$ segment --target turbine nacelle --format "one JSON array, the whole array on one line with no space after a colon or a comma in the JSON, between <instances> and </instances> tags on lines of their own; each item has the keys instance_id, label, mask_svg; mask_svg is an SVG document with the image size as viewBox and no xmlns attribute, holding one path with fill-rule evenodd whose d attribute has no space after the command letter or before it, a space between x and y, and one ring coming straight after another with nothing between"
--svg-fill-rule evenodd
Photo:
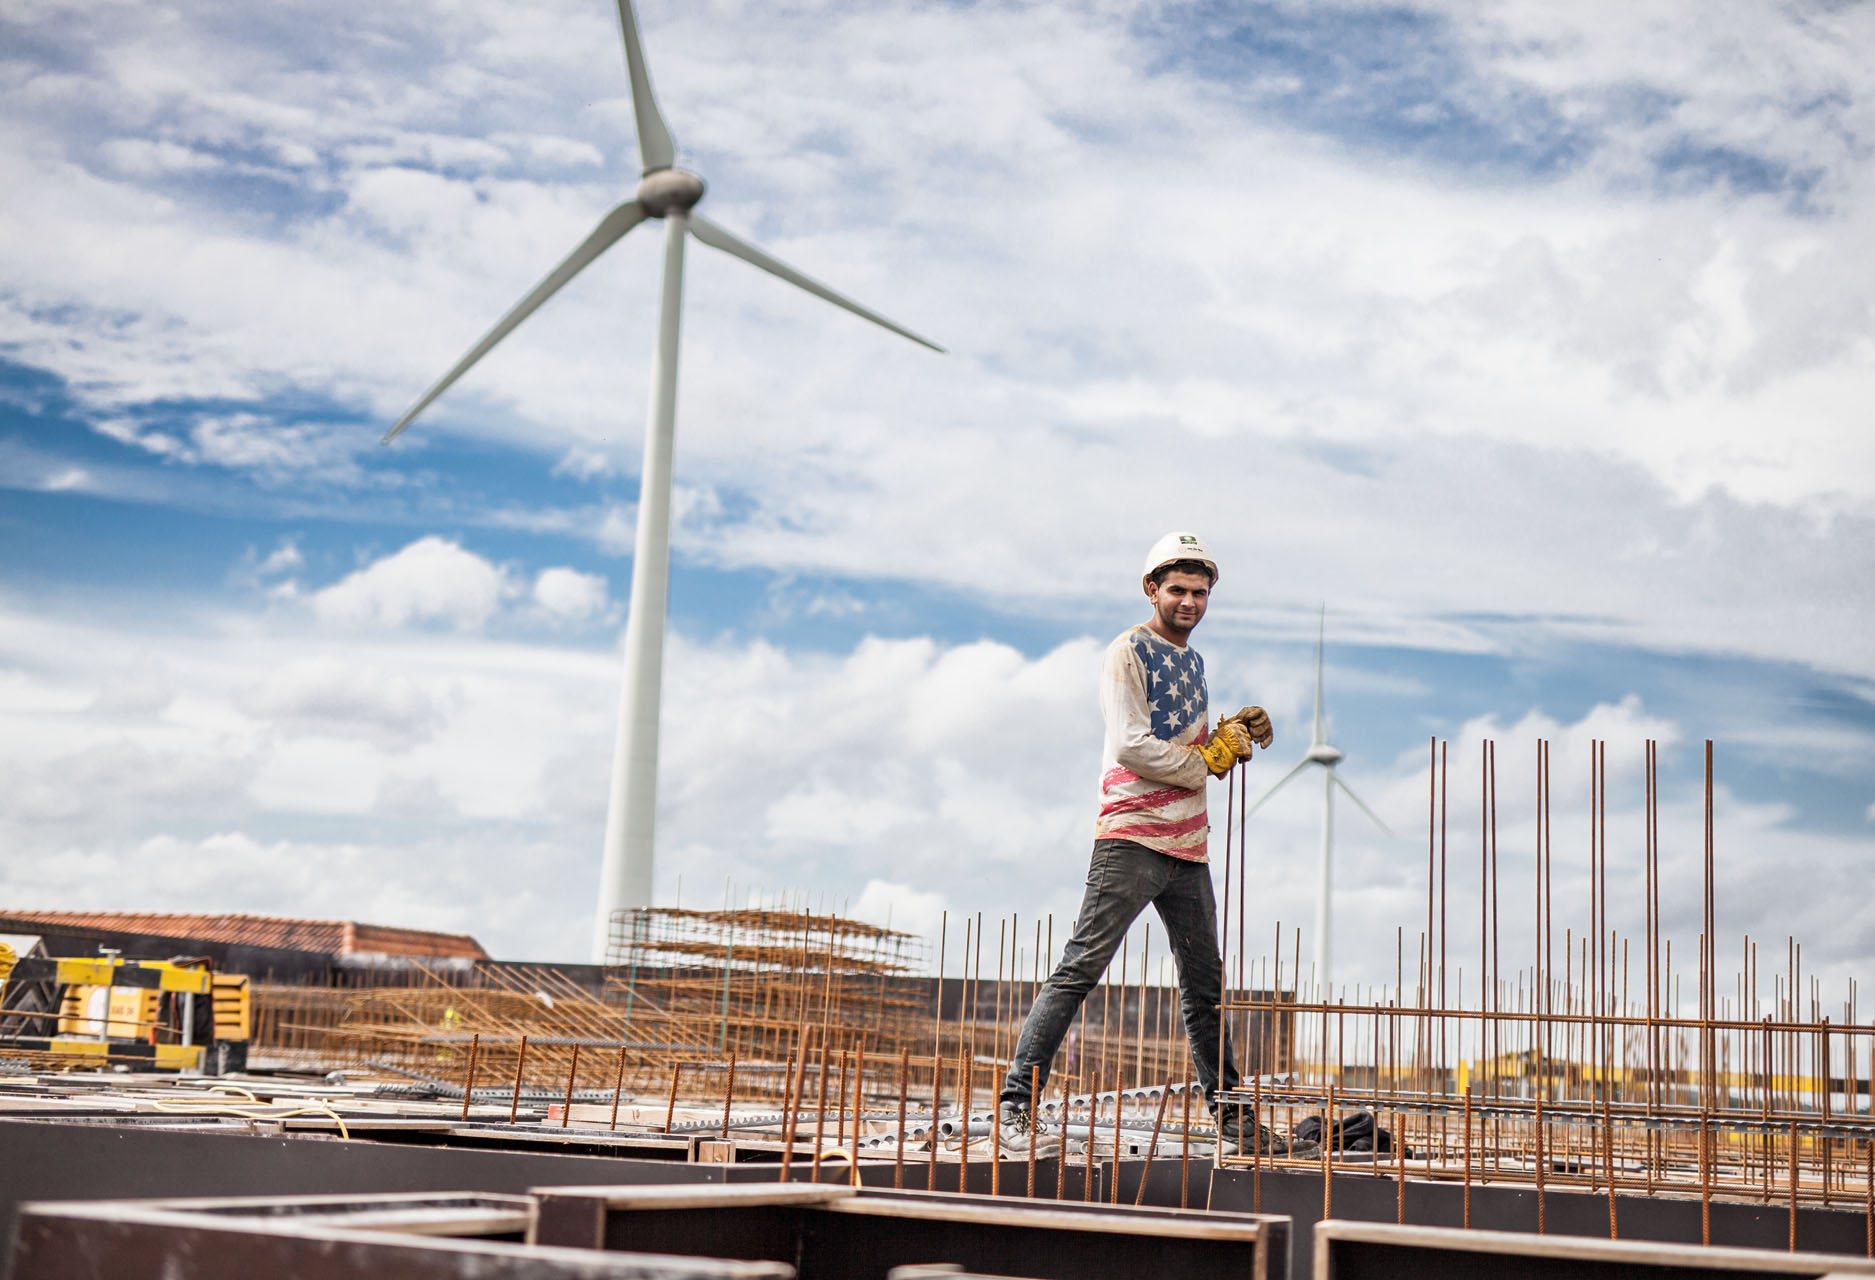
<instances>
[{"instance_id":1,"label":"turbine nacelle","mask_svg":"<svg viewBox=\"0 0 1875 1280\"><path fill-rule=\"evenodd\" d=\"M1344 758L1344 752L1325 743L1320 743L1310 747L1305 756L1305 760L1332 767Z\"/></svg>"},{"instance_id":2,"label":"turbine nacelle","mask_svg":"<svg viewBox=\"0 0 1875 1280\"><path fill-rule=\"evenodd\" d=\"M646 174L637 187L634 198L648 217L661 219L673 214L687 214L702 198L706 190L706 183L699 175L674 168L664 168Z\"/></svg>"}]
</instances>

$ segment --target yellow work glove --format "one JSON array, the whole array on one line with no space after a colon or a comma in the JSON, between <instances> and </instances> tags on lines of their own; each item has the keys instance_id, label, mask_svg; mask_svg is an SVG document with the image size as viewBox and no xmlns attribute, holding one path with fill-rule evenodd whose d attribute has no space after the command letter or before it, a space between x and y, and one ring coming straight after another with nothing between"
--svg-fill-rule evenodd
<instances>
[{"instance_id":1,"label":"yellow work glove","mask_svg":"<svg viewBox=\"0 0 1875 1280\"><path fill-rule=\"evenodd\" d=\"M1237 720L1226 718L1221 720L1207 742L1198 748L1212 776L1221 777L1239 762L1251 757L1253 745L1249 732Z\"/></svg>"},{"instance_id":2,"label":"yellow work glove","mask_svg":"<svg viewBox=\"0 0 1875 1280\"><path fill-rule=\"evenodd\" d=\"M1257 747L1267 749L1273 741L1273 729L1267 712L1261 706L1247 706L1225 719L1234 722L1242 724Z\"/></svg>"}]
</instances>

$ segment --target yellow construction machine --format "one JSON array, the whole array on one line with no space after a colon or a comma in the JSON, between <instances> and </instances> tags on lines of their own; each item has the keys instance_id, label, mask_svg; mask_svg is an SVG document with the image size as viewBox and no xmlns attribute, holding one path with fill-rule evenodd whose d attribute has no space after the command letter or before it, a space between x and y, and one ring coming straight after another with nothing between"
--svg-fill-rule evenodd
<instances>
[{"instance_id":1,"label":"yellow construction machine","mask_svg":"<svg viewBox=\"0 0 1875 1280\"><path fill-rule=\"evenodd\" d=\"M111 951L83 958L18 957L10 944L0 941L0 1059L12 1050L28 1057L67 1063L123 1064L134 1069L180 1070L217 1075L245 1069L251 1026L248 977L214 972L207 959L129 960Z\"/></svg>"}]
</instances>

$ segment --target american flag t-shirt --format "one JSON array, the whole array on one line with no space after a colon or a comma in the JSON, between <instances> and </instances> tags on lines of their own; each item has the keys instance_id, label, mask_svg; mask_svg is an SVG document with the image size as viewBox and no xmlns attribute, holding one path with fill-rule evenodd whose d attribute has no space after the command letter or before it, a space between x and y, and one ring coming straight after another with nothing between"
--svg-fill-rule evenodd
<instances>
[{"instance_id":1,"label":"american flag t-shirt","mask_svg":"<svg viewBox=\"0 0 1875 1280\"><path fill-rule=\"evenodd\" d=\"M1107 734L1095 838L1123 838L1181 859L1206 861L1208 826L1205 792L1209 772L1196 748L1208 741L1208 704L1203 659L1193 648L1177 646L1142 624L1121 635L1109 646L1103 664L1101 699Z\"/></svg>"}]
</instances>

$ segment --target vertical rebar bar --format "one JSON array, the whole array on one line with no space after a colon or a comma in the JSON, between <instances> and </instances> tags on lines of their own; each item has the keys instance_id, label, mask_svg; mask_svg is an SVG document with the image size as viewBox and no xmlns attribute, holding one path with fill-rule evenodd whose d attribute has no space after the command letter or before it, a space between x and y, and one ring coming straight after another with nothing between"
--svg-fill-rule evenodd
<instances>
[{"instance_id":1,"label":"vertical rebar bar","mask_svg":"<svg viewBox=\"0 0 1875 1280\"><path fill-rule=\"evenodd\" d=\"M1141 977L1135 1025L1135 1040L1136 1050L1133 1077L1135 1087L1143 1087L1145 1080L1145 1054L1146 1036L1145 1025L1151 925L1149 920L1144 927L1142 946Z\"/></svg>"},{"instance_id":2,"label":"vertical rebar bar","mask_svg":"<svg viewBox=\"0 0 1875 1280\"><path fill-rule=\"evenodd\" d=\"M562 1107L561 1128L566 1129L569 1123L578 1063L580 1045L576 1042L572 1046L568 1076Z\"/></svg>"},{"instance_id":3,"label":"vertical rebar bar","mask_svg":"<svg viewBox=\"0 0 1875 1280\"><path fill-rule=\"evenodd\" d=\"M731 1044L728 1056L727 1075L721 1131L721 1139L727 1141L729 1137L732 1104L735 1089L737 1062L737 1054L735 1045Z\"/></svg>"},{"instance_id":4,"label":"vertical rebar bar","mask_svg":"<svg viewBox=\"0 0 1875 1280\"><path fill-rule=\"evenodd\" d=\"M1042 1099L1039 1064L1033 1064L1030 1070L1030 1099L1028 1133L1027 1168L1027 1197L1034 1200L1036 1193L1036 1151L1042 1112Z\"/></svg>"},{"instance_id":5,"label":"vertical rebar bar","mask_svg":"<svg viewBox=\"0 0 1875 1280\"><path fill-rule=\"evenodd\" d=\"M1396 1110L1394 1114L1395 1125L1393 1139L1393 1146L1395 1157L1396 1191L1396 1224L1404 1225L1406 1118L1404 1111Z\"/></svg>"},{"instance_id":6,"label":"vertical rebar bar","mask_svg":"<svg viewBox=\"0 0 1875 1280\"><path fill-rule=\"evenodd\" d=\"M971 1135L971 1115L974 1102L974 1082L973 1063L969 1055L960 1055L959 1070L959 1085L960 1113L962 1124L962 1140L959 1147L960 1157L958 1181L958 1192L968 1191L969 1146Z\"/></svg>"},{"instance_id":7,"label":"vertical rebar bar","mask_svg":"<svg viewBox=\"0 0 1875 1280\"><path fill-rule=\"evenodd\" d=\"M1326 1088L1326 1101L1321 1143L1319 1148L1322 1177L1322 1220L1326 1221L1332 1217L1332 1170L1333 1150L1337 1136L1336 1111L1334 1102L1335 1084L1331 1081Z\"/></svg>"},{"instance_id":8,"label":"vertical rebar bar","mask_svg":"<svg viewBox=\"0 0 1875 1280\"><path fill-rule=\"evenodd\" d=\"M1472 1092L1468 1087L1463 1094L1463 1192L1462 1227L1469 1230L1471 1223L1472 1145Z\"/></svg>"},{"instance_id":9,"label":"vertical rebar bar","mask_svg":"<svg viewBox=\"0 0 1875 1280\"><path fill-rule=\"evenodd\" d=\"M1113 1154L1111 1184L1109 1191L1109 1202L1117 1205L1119 1201L1119 1179L1121 1156L1122 1088L1123 1081L1121 1069L1117 1065L1111 1075L1114 1085L1113 1136Z\"/></svg>"},{"instance_id":10,"label":"vertical rebar bar","mask_svg":"<svg viewBox=\"0 0 1875 1280\"><path fill-rule=\"evenodd\" d=\"M999 918L999 934L997 954L997 973L995 995L995 1024L992 1047L992 1061L1002 1061L1002 1053L1005 931L1005 922ZM1009 943L1013 948L1013 930L1009 930Z\"/></svg>"},{"instance_id":11,"label":"vertical rebar bar","mask_svg":"<svg viewBox=\"0 0 1875 1280\"><path fill-rule=\"evenodd\" d=\"M608 1129L616 1132L618 1111L622 1095L622 1087L626 1056L626 1047L622 1042L618 1047L613 1094Z\"/></svg>"},{"instance_id":12,"label":"vertical rebar bar","mask_svg":"<svg viewBox=\"0 0 1875 1280\"><path fill-rule=\"evenodd\" d=\"M941 1070L942 1054L943 1004L945 978L944 974L948 921L948 910L941 912L940 929L940 945L934 985L935 989L933 1024L933 1086L935 1091L937 1077ZM933 1125L936 1120L934 1102ZM933 1183L930 1189L936 1189Z\"/></svg>"},{"instance_id":13,"label":"vertical rebar bar","mask_svg":"<svg viewBox=\"0 0 1875 1280\"><path fill-rule=\"evenodd\" d=\"M515 1123L528 1043L528 1035L522 1034L520 1041L511 1097L511 1104L508 1119L509 1124Z\"/></svg>"},{"instance_id":14,"label":"vertical rebar bar","mask_svg":"<svg viewBox=\"0 0 1875 1280\"><path fill-rule=\"evenodd\" d=\"M1264 1153L1260 1127L1262 1123L1261 1072L1252 1074L1252 1110L1253 1124L1258 1126L1257 1139L1251 1144L1252 1158L1253 1212L1260 1212L1263 1157Z\"/></svg>"},{"instance_id":15,"label":"vertical rebar bar","mask_svg":"<svg viewBox=\"0 0 1875 1280\"><path fill-rule=\"evenodd\" d=\"M903 1185L906 1117L909 1086L910 1056L909 1046L903 1046L901 1051L898 1087L897 1127L894 1174L894 1189L902 1189Z\"/></svg>"},{"instance_id":16,"label":"vertical rebar bar","mask_svg":"<svg viewBox=\"0 0 1875 1280\"><path fill-rule=\"evenodd\" d=\"M1702 1106L1700 1110L1698 1134L1699 1147L1698 1156L1698 1165L1701 1193L1701 1216L1702 1246L1710 1246L1711 1175L1709 1129L1709 1110Z\"/></svg>"},{"instance_id":17,"label":"vertical rebar bar","mask_svg":"<svg viewBox=\"0 0 1875 1280\"><path fill-rule=\"evenodd\" d=\"M853 1106L852 1144L848 1147L850 1183L854 1186L860 1185L859 1166L859 1150L862 1136L861 1129L864 1095L865 1040L862 1033L856 1044L852 1102Z\"/></svg>"},{"instance_id":18,"label":"vertical rebar bar","mask_svg":"<svg viewBox=\"0 0 1875 1280\"><path fill-rule=\"evenodd\" d=\"M1789 1192L1788 1231L1787 1249L1791 1252L1796 1252L1797 1234L1798 1179L1798 1146L1799 1142L1798 1125L1794 1120L1790 1126L1789 1160L1788 1162Z\"/></svg>"},{"instance_id":19,"label":"vertical rebar bar","mask_svg":"<svg viewBox=\"0 0 1875 1280\"><path fill-rule=\"evenodd\" d=\"M1140 1173L1139 1185L1134 1202L1136 1206L1142 1205L1146 1189L1147 1178L1155 1155L1172 1088L1173 1082L1168 1079L1161 1093L1151 1137Z\"/></svg>"},{"instance_id":20,"label":"vertical rebar bar","mask_svg":"<svg viewBox=\"0 0 1875 1280\"><path fill-rule=\"evenodd\" d=\"M460 1116L461 1121L467 1122L473 1094L479 1046L479 1033L474 1033L472 1039L463 1094L463 1100Z\"/></svg>"},{"instance_id":21,"label":"vertical rebar bar","mask_svg":"<svg viewBox=\"0 0 1875 1280\"><path fill-rule=\"evenodd\" d=\"M1182 1134L1180 1199L1179 1204L1181 1209L1188 1207L1191 1119L1192 1080L1186 1079L1182 1089ZM1260 1211L1260 1195L1253 1203L1253 1211Z\"/></svg>"},{"instance_id":22,"label":"vertical rebar bar","mask_svg":"<svg viewBox=\"0 0 1875 1280\"><path fill-rule=\"evenodd\" d=\"M991 1191L991 1196L1000 1195L1000 1181L1002 1164L999 1104L997 1083L1009 1069L1009 1064L994 1060L991 1065L991 1090L990 1109L988 1114Z\"/></svg>"},{"instance_id":23,"label":"vertical rebar bar","mask_svg":"<svg viewBox=\"0 0 1875 1280\"><path fill-rule=\"evenodd\" d=\"M780 1181L788 1181L797 1132L800 1102L805 1090L809 1038L812 1028L810 1023L804 1021L799 1024L796 1053L790 1059L791 1082L784 1084L784 1113ZM806 1012L798 1006L796 1012Z\"/></svg>"},{"instance_id":24,"label":"vertical rebar bar","mask_svg":"<svg viewBox=\"0 0 1875 1280\"><path fill-rule=\"evenodd\" d=\"M1611 1117L1611 1089L1604 1089L1602 1097L1603 1111L1603 1135L1604 1155L1607 1183L1609 1228L1610 1239L1618 1239L1617 1198L1613 1149L1613 1127Z\"/></svg>"},{"instance_id":25,"label":"vertical rebar bar","mask_svg":"<svg viewBox=\"0 0 1875 1280\"><path fill-rule=\"evenodd\" d=\"M835 1148L844 1147L846 1132L846 1090L849 1055L850 1051L842 1046L839 1056L839 1066L835 1090L836 1105L835 1110L836 1129Z\"/></svg>"},{"instance_id":26,"label":"vertical rebar bar","mask_svg":"<svg viewBox=\"0 0 1875 1280\"><path fill-rule=\"evenodd\" d=\"M941 1110L943 1059L937 1056L933 1061L932 1116L929 1134L929 1158L927 1172L927 1190L935 1192L938 1188L937 1178L939 1143L939 1125Z\"/></svg>"},{"instance_id":27,"label":"vertical rebar bar","mask_svg":"<svg viewBox=\"0 0 1875 1280\"><path fill-rule=\"evenodd\" d=\"M829 1039L828 1028L823 1025L820 1043L820 1054L818 1078L816 1090L816 1115L814 1145L811 1160L810 1181L818 1183L818 1172L822 1159L826 1113L826 1090L829 1068ZM840 1052L844 1055L844 1047Z\"/></svg>"},{"instance_id":28,"label":"vertical rebar bar","mask_svg":"<svg viewBox=\"0 0 1875 1280\"><path fill-rule=\"evenodd\" d=\"M1068 1162L1068 1141L1069 1105L1070 1093L1068 1081L1065 1074L1061 1082L1060 1129L1061 1136L1059 1151L1057 1157L1057 1185L1055 1195L1056 1200L1065 1200L1065 1179Z\"/></svg>"},{"instance_id":29,"label":"vertical rebar bar","mask_svg":"<svg viewBox=\"0 0 1875 1280\"><path fill-rule=\"evenodd\" d=\"M1535 1107L1535 1193L1537 1216L1537 1235L1546 1234L1546 1210L1545 1181L1547 1158L1545 1147L1545 1124L1543 1114L1543 1104L1546 1087L1539 1087L1533 1091ZM1544 1071L1547 1075L1547 1063L1543 1063Z\"/></svg>"}]
</instances>

